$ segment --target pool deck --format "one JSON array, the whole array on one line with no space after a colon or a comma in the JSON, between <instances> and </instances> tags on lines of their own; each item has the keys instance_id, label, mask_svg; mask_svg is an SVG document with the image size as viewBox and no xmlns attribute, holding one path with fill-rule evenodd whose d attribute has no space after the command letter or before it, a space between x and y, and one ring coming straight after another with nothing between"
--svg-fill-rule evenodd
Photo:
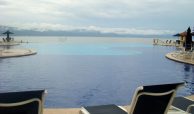
<instances>
[{"instance_id":1,"label":"pool deck","mask_svg":"<svg viewBox=\"0 0 194 114\"><path fill-rule=\"evenodd\" d=\"M153 39L153 45L166 46L176 46L176 42L171 40L165 40L165 41L158 39Z\"/></svg>"},{"instance_id":2,"label":"pool deck","mask_svg":"<svg viewBox=\"0 0 194 114\"><path fill-rule=\"evenodd\" d=\"M37 53L35 50L29 49L0 49L0 58L6 58L15 57L19 57L24 56L33 55Z\"/></svg>"},{"instance_id":3,"label":"pool deck","mask_svg":"<svg viewBox=\"0 0 194 114\"><path fill-rule=\"evenodd\" d=\"M194 65L194 52L175 52L177 51L166 54L166 56L167 58L178 62L185 63L189 64Z\"/></svg>"},{"instance_id":4,"label":"pool deck","mask_svg":"<svg viewBox=\"0 0 194 114\"><path fill-rule=\"evenodd\" d=\"M80 110L80 108L45 108L43 114L79 114ZM194 95L192 96L188 96L188 98L189 98L193 100L194 100ZM169 113L172 114L174 113Z\"/></svg>"},{"instance_id":5,"label":"pool deck","mask_svg":"<svg viewBox=\"0 0 194 114\"><path fill-rule=\"evenodd\" d=\"M51 108L48 108L44 109L44 110L43 114L79 114L80 108L55 108L57 109Z\"/></svg>"},{"instance_id":6,"label":"pool deck","mask_svg":"<svg viewBox=\"0 0 194 114\"><path fill-rule=\"evenodd\" d=\"M13 46L21 44L20 43L15 41L9 42L4 42L0 41L0 46Z\"/></svg>"}]
</instances>

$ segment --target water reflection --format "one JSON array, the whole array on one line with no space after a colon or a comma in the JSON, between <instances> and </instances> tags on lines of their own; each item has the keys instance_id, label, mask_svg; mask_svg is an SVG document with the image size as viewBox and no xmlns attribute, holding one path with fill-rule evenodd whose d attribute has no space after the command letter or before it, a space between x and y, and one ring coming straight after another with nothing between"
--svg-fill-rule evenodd
<instances>
[{"instance_id":1,"label":"water reflection","mask_svg":"<svg viewBox=\"0 0 194 114\"><path fill-rule=\"evenodd\" d=\"M11 49L11 46L4 46L4 49Z\"/></svg>"},{"instance_id":2,"label":"water reflection","mask_svg":"<svg viewBox=\"0 0 194 114\"><path fill-rule=\"evenodd\" d=\"M184 80L186 84L185 86L188 91L187 91L190 95L194 94L194 74L193 76L194 72L194 66L188 64L184 64L184 72L185 70L184 75Z\"/></svg>"},{"instance_id":3,"label":"water reflection","mask_svg":"<svg viewBox=\"0 0 194 114\"><path fill-rule=\"evenodd\" d=\"M5 49L6 50L13 48L10 46L6 46L2 45L4 46L0 46L0 57ZM0 58L0 63L2 63L2 60L4 59ZM2 64L0 64L0 65L1 65Z\"/></svg>"},{"instance_id":4,"label":"water reflection","mask_svg":"<svg viewBox=\"0 0 194 114\"><path fill-rule=\"evenodd\" d=\"M1 57L0 60L0 66L2 62L2 61Z\"/></svg>"},{"instance_id":5,"label":"water reflection","mask_svg":"<svg viewBox=\"0 0 194 114\"><path fill-rule=\"evenodd\" d=\"M0 49L11 49L11 46L7 45L3 46L5 45L1 46L0 45Z\"/></svg>"}]
</instances>

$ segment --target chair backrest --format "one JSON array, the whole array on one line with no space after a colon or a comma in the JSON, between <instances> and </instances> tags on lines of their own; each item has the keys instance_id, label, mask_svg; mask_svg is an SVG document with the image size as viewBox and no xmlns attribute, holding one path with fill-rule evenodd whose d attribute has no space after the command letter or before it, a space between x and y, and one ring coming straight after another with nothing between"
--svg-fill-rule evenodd
<instances>
[{"instance_id":1,"label":"chair backrest","mask_svg":"<svg viewBox=\"0 0 194 114\"><path fill-rule=\"evenodd\" d=\"M7 42L6 41L3 37L3 42Z\"/></svg>"},{"instance_id":2,"label":"chair backrest","mask_svg":"<svg viewBox=\"0 0 194 114\"><path fill-rule=\"evenodd\" d=\"M166 114L170 106L175 95L176 91L178 87L184 84L185 83L174 83L172 84L164 84L160 85L142 86L137 88L132 100L131 107L131 109L127 112L130 114Z\"/></svg>"},{"instance_id":3,"label":"chair backrest","mask_svg":"<svg viewBox=\"0 0 194 114\"><path fill-rule=\"evenodd\" d=\"M42 114L43 112L44 96L46 92L45 90L37 90L33 91L28 91L16 92L0 93L0 114Z\"/></svg>"}]
</instances>

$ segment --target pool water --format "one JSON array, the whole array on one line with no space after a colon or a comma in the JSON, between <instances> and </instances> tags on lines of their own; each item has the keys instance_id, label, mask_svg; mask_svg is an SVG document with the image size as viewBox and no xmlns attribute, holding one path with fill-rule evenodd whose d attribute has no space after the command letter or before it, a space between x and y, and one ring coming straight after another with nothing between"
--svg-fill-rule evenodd
<instances>
[{"instance_id":1,"label":"pool water","mask_svg":"<svg viewBox=\"0 0 194 114\"><path fill-rule=\"evenodd\" d=\"M47 107L79 107L89 105L110 104L125 105L129 104L136 88L141 85L146 85L168 83L184 81L187 85L178 91L178 95L182 95L184 96L194 94L193 82L194 84L194 66L186 64L175 62L165 58L166 53L174 51L176 47L152 46L152 39L146 39L146 43L136 39L124 38L120 39L112 38L71 38L63 38L59 37L57 42L46 42L24 43L18 46L10 47L11 48L32 48L38 51L36 55L14 58L0 59L0 92L44 89L48 90L45 105ZM41 36L39 39L43 39ZM43 38L47 41L47 38Z\"/></svg>"}]
</instances>

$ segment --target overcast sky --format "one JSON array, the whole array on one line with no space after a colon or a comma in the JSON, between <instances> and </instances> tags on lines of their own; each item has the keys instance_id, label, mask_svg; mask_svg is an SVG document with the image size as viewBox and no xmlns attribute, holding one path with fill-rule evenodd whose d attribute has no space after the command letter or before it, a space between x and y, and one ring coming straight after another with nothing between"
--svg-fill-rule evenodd
<instances>
[{"instance_id":1,"label":"overcast sky","mask_svg":"<svg viewBox=\"0 0 194 114\"><path fill-rule=\"evenodd\" d=\"M186 30L189 25L193 28L194 24L194 17L193 13L194 9L194 0L0 0L0 25L16 26L21 28L25 28L29 29L34 28L38 28L41 30L49 29L58 30L60 29L65 30L71 30L77 28L82 28L90 30L99 30L105 32L132 33L155 33L159 34L172 33L180 32Z\"/></svg>"}]
</instances>

